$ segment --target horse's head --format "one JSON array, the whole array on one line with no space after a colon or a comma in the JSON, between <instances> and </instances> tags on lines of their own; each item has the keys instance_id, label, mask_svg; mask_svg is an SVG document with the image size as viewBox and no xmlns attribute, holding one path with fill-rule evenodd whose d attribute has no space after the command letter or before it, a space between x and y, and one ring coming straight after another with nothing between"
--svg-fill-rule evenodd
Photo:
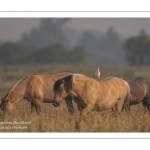
<instances>
[{"instance_id":1,"label":"horse's head","mask_svg":"<svg viewBox=\"0 0 150 150\"><path fill-rule=\"evenodd\" d=\"M2 101L0 105L0 109L4 112L5 115L6 113L9 114L11 113L13 108L13 104L10 102L10 98L7 96L8 94L3 98L2 97Z\"/></svg>"},{"instance_id":2,"label":"horse's head","mask_svg":"<svg viewBox=\"0 0 150 150\"><path fill-rule=\"evenodd\" d=\"M60 104L60 102L68 96L68 93L66 89L66 81L62 79L60 79L56 81L53 88L54 93L54 97L53 102L54 107L58 107Z\"/></svg>"}]
</instances>

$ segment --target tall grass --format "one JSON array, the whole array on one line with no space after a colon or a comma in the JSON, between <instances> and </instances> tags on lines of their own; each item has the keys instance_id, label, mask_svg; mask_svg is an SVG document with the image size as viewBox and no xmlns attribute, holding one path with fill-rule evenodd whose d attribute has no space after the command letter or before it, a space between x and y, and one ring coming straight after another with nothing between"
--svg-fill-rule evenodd
<instances>
[{"instance_id":1,"label":"tall grass","mask_svg":"<svg viewBox=\"0 0 150 150\"><path fill-rule=\"evenodd\" d=\"M25 100L21 100L18 104L15 105L13 112L10 116L4 116L0 110L0 123L7 122L13 122L10 124L0 125L0 132L79 132L75 127L76 121L79 115L79 112L75 103L73 103L75 112L72 116L68 114L67 108L65 102L62 103L60 107L56 108L51 104L42 103L42 113L38 116L35 112L30 114L30 103ZM92 111L84 117L80 124L80 132L149 132L150 130L150 113L146 112L141 104L137 104L139 105L131 106L131 111L128 113L123 112L118 115L118 113L111 110L103 111L95 112L97 111ZM84 74L93 78L95 78L94 74L98 66L94 65L74 64L75 65L70 64L62 65L63 64L47 65L41 65L35 64L32 66L27 65L23 66L19 65L15 66L0 66L0 96L2 97L13 87L16 82L22 78L31 74L37 73L44 74L53 74L62 72L67 71L75 73L79 73ZM139 67L117 66L100 66L101 78L105 78L111 76L115 76L128 79L133 79L140 76L150 78L150 67L148 66ZM12 124L15 122L29 122L29 124Z\"/></svg>"}]
</instances>

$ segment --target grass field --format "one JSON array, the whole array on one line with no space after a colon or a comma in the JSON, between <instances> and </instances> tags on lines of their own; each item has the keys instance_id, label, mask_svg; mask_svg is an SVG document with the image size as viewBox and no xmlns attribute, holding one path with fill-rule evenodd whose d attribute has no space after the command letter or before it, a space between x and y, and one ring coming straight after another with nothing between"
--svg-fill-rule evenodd
<instances>
[{"instance_id":1,"label":"grass field","mask_svg":"<svg viewBox=\"0 0 150 150\"><path fill-rule=\"evenodd\" d=\"M42 104L42 112L39 116L35 114L37 113L30 114L30 103L25 100L23 100L17 104L14 109L12 115L8 116L4 116L0 110L0 132L79 132L75 128L75 122L79 115L79 110L78 112L75 102L74 104L75 112L72 117L68 114L65 102L62 103L60 107L56 108L51 104ZM128 114L124 112L119 115L117 113L110 110L99 112L92 111L86 116L84 118L81 122L80 131L83 132L150 132L150 114L145 111L141 104L137 104L139 105L131 106L131 110ZM75 65L70 64L60 65L62 64L48 65L43 65L33 64L35 65L30 65L4 66L0 66L0 97L4 97L7 92L13 87L16 82L24 77L35 73L44 74L53 74L68 71L70 72L83 74L94 78L94 74L98 66L94 65L75 64ZM133 79L140 76L150 79L150 66L135 67L123 66L100 66L101 76L102 79L111 76L115 76L128 79ZM17 124L23 121L27 123L21 124ZM4 126L4 120L6 124Z\"/></svg>"}]
</instances>

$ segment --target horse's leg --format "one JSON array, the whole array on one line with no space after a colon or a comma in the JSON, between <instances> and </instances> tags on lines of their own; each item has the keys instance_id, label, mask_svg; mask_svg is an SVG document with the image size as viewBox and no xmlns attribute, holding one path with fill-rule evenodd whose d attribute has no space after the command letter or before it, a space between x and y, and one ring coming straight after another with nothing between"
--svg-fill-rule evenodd
<instances>
[{"instance_id":1,"label":"horse's leg","mask_svg":"<svg viewBox=\"0 0 150 150\"><path fill-rule=\"evenodd\" d=\"M77 119L75 129L76 127L76 130L80 131L80 123L82 119L83 121L83 117L95 107L90 103L88 104L87 104L85 108L80 111L80 117Z\"/></svg>"},{"instance_id":2,"label":"horse's leg","mask_svg":"<svg viewBox=\"0 0 150 150\"><path fill-rule=\"evenodd\" d=\"M72 99L69 95L65 100L68 110L68 113L72 115L74 111L73 104L72 103Z\"/></svg>"},{"instance_id":3,"label":"horse's leg","mask_svg":"<svg viewBox=\"0 0 150 150\"><path fill-rule=\"evenodd\" d=\"M39 115L41 111L41 101L39 99L35 99L35 106L37 114Z\"/></svg>"},{"instance_id":4,"label":"horse's leg","mask_svg":"<svg viewBox=\"0 0 150 150\"><path fill-rule=\"evenodd\" d=\"M124 111L128 113L130 110L130 103L131 97L127 96L126 95L126 100L125 98L122 110L126 110Z\"/></svg>"},{"instance_id":5,"label":"horse's leg","mask_svg":"<svg viewBox=\"0 0 150 150\"><path fill-rule=\"evenodd\" d=\"M144 99L142 102L143 107L146 109L146 112L150 111L150 99Z\"/></svg>"},{"instance_id":6,"label":"horse's leg","mask_svg":"<svg viewBox=\"0 0 150 150\"><path fill-rule=\"evenodd\" d=\"M84 107L84 105L83 107L77 98L74 98L74 100L77 105L78 110L81 112Z\"/></svg>"},{"instance_id":7,"label":"horse's leg","mask_svg":"<svg viewBox=\"0 0 150 150\"><path fill-rule=\"evenodd\" d=\"M117 110L116 106L115 104L112 108L112 111L116 112Z\"/></svg>"},{"instance_id":8,"label":"horse's leg","mask_svg":"<svg viewBox=\"0 0 150 150\"><path fill-rule=\"evenodd\" d=\"M117 102L117 109L118 113L121 113L123 108L124 100L125 99L119 99Z\"/></svg>"},{"instance_id":9,"label":"horse's leg","mask_svg":"<svg viewBox=\"0 0 150 150\"><path fill-rule=\"evenodd\" d=\"M33 112L35 107L35 104L31 102L31 112Z\"/></svg>"},{"instance_id":10,"label":"horse's leg","mask_svg":"<svg viewBox=\"0 0 150 150\"><path fill-rule=\"evenodd\" d=\"M38 115L40 114L41 110L41 106L39 105L35 105L36 111Z\"/></svg>"},{"instance_id":11,"label":"horse's leg","mask_svg":"<svg viewBox=\"0 0 150 150\"><path fill-rule=\"evenodd\" d=\"M81 116L83 116L89 112L94 108L94 105L90 103L89 104L88 103L84 109L82 109L82 111L80 113Z\"/></svg>"}]
</instances>

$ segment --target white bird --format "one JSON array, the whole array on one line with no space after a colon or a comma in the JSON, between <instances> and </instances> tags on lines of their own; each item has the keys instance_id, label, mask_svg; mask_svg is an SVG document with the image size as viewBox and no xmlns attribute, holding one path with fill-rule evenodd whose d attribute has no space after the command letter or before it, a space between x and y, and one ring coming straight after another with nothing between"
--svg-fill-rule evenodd
<instances>
[{"instance_id":1,"label":"white bird","mask_svg":"<svg viewBox=\"0 0 150 150\"><path fill-rule=\"evenodd\" d=\"M99 65L95 73L95 75L98 80L100 80L100 74Z\"/></svg>"}]
</instances>

